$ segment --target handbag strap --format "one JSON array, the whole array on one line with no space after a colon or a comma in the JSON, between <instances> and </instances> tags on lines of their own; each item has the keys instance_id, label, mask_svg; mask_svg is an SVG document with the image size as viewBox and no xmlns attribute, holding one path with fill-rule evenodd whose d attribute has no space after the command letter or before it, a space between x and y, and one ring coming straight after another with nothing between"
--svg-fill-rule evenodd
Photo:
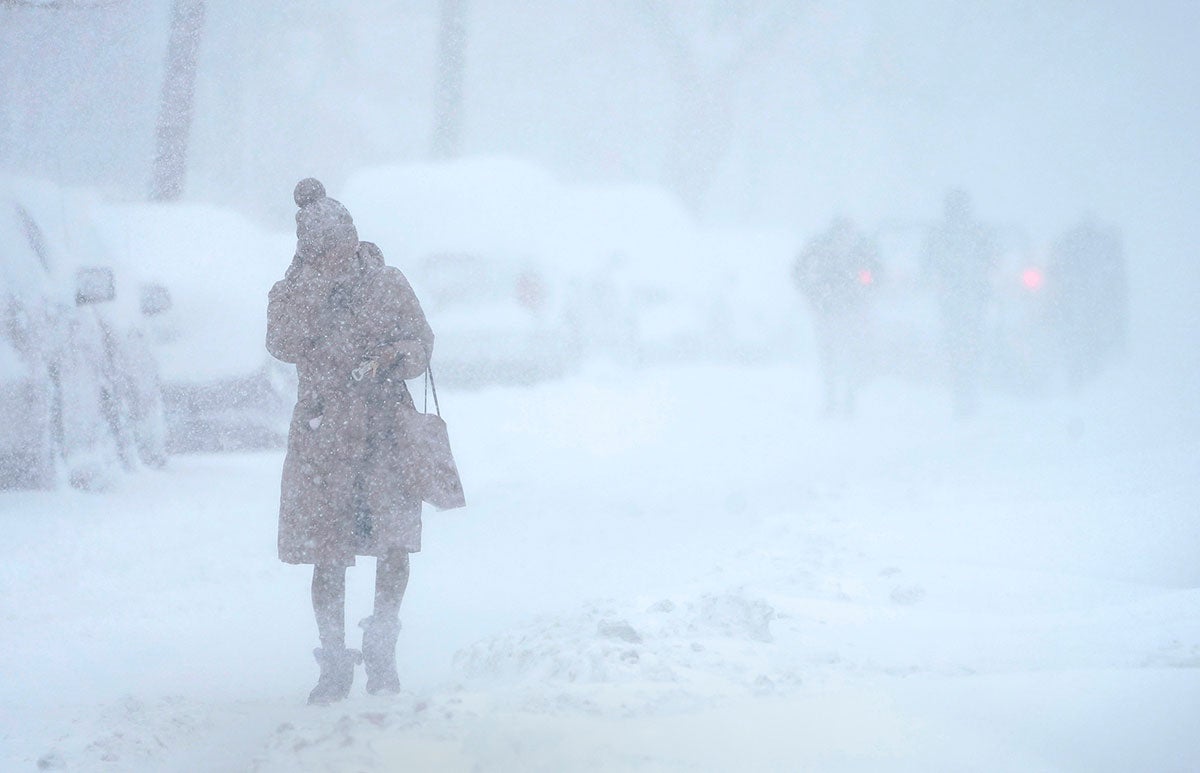
<instances>
[{"instance_id":1,"label":"handbag strap","mask_svg":"<svg viewBox=\"0 0 1200 773\"><path fill-rule=\"evenodd\" d=\"M436 387L432 372L431 361L428 361L425 376L425 391L423 412L428 413L428 402L430 391L432 390L436 413L440 417L440 407L436 392Z\"/></svg>"}]
</instances>

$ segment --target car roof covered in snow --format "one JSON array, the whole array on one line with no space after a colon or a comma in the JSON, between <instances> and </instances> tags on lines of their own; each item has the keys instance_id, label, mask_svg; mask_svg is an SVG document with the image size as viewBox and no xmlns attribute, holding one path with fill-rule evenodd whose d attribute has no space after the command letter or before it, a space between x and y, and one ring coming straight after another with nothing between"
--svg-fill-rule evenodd
<instances>
[{"instance_id":1,"label":"car roof covered in snow","mask_svg":"<svg viewBox=\"0 0 1200 773\"><path fill-rule=\"evenodd\" d=\"M160 366L164 380L194 383L245 376L261 368L268 357L265 348L267 294L274 282L282 277L294 252L294 237L288 233L267 231L234 211L206 204L127 204L106 206L98 223L107 242L169 291L172 299L171 317L177 327L175 339L160 349Z\"/></svg>"},{"instance_id":2,"label":"car roof covered in snow","mask_svg":"<svg viewBox=\"0 0 1200 773\"><path fill-rule=\"evenodd\" d=\"M623 272L647 278L687 282L708 259L704 236L678 198L660 186L636 183L577 185L562 183L536 164L512 158L478 157L448 161L375 167L361 171L349 179L340 197L353 214L361 237L379 243L390 262L403 268L415 265L427 255L454 252L482 254L494 260L531 263L552 274L578 275L608 270L621 263Z\"/></svg>"},{"instance_id":3,"label":"car roof covered in snow","mask_svg":"<svg viewBox=\"0 0 1200 773\"><path fill-rule=\"evenodd\" d=\"M24 295L36 294L58 305L74 305L77 270L101 267L111 269L114 277L115 299L102 305L109 318L124 324L136 324L139 316L139 287L143 280L141 273L119 253L111 249L99 232L100 200L92 190L60 186L45 180L12 176L0 176L0 242L6 254L3 278L11 291Z\"/></svg>"}]
</instances>

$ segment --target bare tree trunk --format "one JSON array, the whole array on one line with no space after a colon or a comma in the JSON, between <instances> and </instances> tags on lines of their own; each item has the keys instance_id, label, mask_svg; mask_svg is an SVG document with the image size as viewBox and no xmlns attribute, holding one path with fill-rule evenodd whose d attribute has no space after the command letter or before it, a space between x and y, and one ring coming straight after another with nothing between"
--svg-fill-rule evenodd
<instances>
[{"instance_id":1,"label":"bare tree trunk","mask_svg":"<svg viewBox=\"0 0 1200 773\"><path fill-rule=\"evenodd\" d=\"M660 43L667 67L675 81L678 96L673 128L665 153L663 180L695 212L701 211L720 165L734 140L738 107L738 87L745 81L746 71L754 59L765 55L792 23L800 3L795 0L759 0L741 4L717 0L689 3L685 13L680 13L678 5L659 0L634 0L633 6Z\"/></svg>"},{"instance_id":2,"label":"bare tree trunk","mask_svg":"<svg viewBox=\"0 0 1200 773\"><path fill-rule=\"evenodd\" d=\"M156 136L156 149L150 195L153 201L170 201L178 199L182 193L186 174L188 141L192 122L198 51L205 14L205 0L174 0L173 4L167 57Z\"/></svg>"},{"instance_id":3,"label":"bare tree trunk","mask_svg":"<svg viewBox=\"0 0 1200 773\"><path fill-rule=\"evenodd\" d=\"M467 0L440 0L440 18L437 60L437 77L434 99L434 124L432 156L443 159L456 157L461 151L463 112L463 86L465 65Z\"/></svg>"},{"instance_id":4,"label":"bare tree trunk","mask_svg":"<svg viewBox=\"0 0 1200 773\"><path fill-rule=\"evenodd\" d=\"M734 137L736 104L734 79L726 73L718 73L704 79L692 78L679 81L678 104L675 112L674 127L665 162L665 181L694 213L701 211L720 164L726 155Z\"/></svg>"}]
</instances>

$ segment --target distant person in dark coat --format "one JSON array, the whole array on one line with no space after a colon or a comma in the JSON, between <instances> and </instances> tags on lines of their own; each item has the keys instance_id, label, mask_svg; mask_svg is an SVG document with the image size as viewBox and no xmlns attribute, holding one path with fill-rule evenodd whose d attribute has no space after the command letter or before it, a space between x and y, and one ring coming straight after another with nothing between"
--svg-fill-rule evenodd
<instances>
[{"instance_id":1,"label":"distant person in dark coat","mask_svg":"<svg viewBox=\"0 0 1200 773\"><path fill-rule=\"evenodd\" d=\"M858 388L865 379L869 358L869 297L879 272L878 248L874 242L855 228L850 219L838 217L827 230L813 238L800 253L793 267L793 280L810 307L822 374L825 411L829 414L839 413L853 414Z\"/></svg>"},{"instance_id":2,"label":"distant person in dark coat","mask_svg":"<svg viewBox=\"0 0 1200 773\"><path fill-rule=\"evenodd\" d=\"M1047 288L1050 299L1050 313L1064 361L1069 384L1076 388L1097 376L1106 364L1124 345L1128 323L1128 286L1121 238L1117 230L1088 217L1060 237L1052 246L1047 266Z\"/></svg>"},{"instance_id":3,"label":"distant person in dark coat","mask_svg":"<svg viewBox=\"0 0 1200 773\"><path fill-rule=\"evenodd\" d=\"M977 408L980 370L986 312L992 300L992 273L996 260L996 250L990 230L975 219L969 195L964 190L954 189L946 195L943 219L929 233L924 254L926 271L932 280L941 316L943 350L948 368L956 416L970 416Z\"/></svg>"}]
</instances>

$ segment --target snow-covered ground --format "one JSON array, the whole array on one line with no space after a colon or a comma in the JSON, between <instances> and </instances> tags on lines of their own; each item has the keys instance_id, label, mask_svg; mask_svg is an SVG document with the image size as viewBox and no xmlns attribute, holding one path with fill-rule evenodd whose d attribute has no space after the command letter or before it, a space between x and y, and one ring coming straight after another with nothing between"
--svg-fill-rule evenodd
<instances>
[{"instance_id":1,"label":"snow-covered ground","mask_svg":"<svg viewBox=\"0 0 1200 773\"><path fill-rule=\"evenodd\" d=\"M349 700L325 709L303 705L316 673L307 568L282 565L273 555L281 454L175 457L165 471L131 478L112 494L10 493L0 499L0 770L428 770L1195 771L1200 765L1200 415L1187 399L1127 374L1073 400L990 397L976 421L951 422L941 391L907 384L876 384L853 422L820 420L813 374L797 364L754 367L683 366L638 372L593 364L577 377L532 388L446 393L442 400L468 491L468 510L426 514L425 552L415 557L399 653L404 692L394 699L366 696L359 682ZM373 566L367 562L350 572L349 626L368 613Z\"/></svg>"}]
</instances>

